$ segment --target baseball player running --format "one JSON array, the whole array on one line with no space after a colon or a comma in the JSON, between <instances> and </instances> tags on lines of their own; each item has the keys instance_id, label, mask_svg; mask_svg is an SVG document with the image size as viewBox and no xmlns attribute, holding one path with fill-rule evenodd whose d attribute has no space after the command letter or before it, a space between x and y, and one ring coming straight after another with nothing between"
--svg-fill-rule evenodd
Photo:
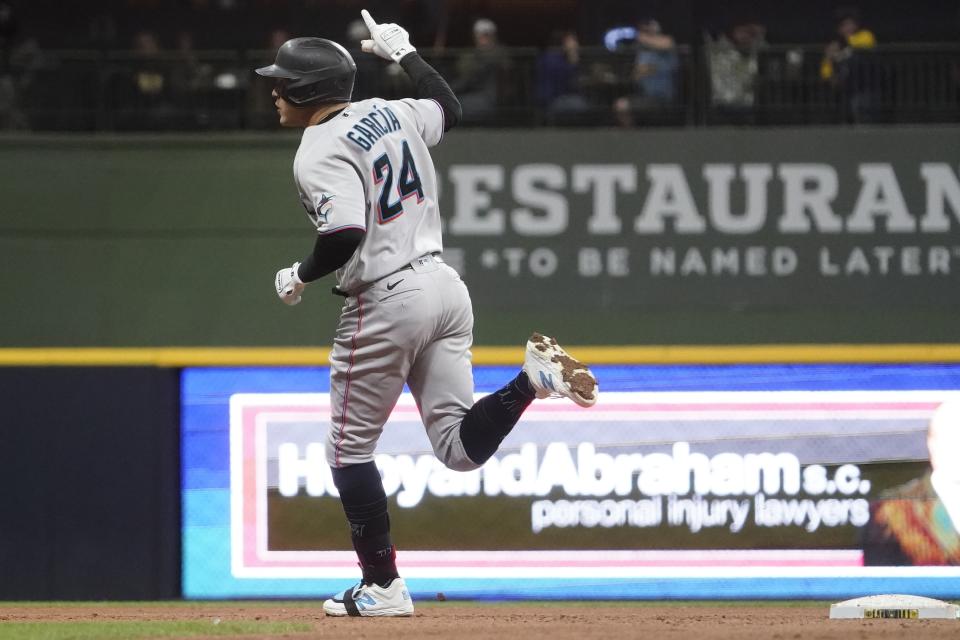
<instances>
[{"instance_id":1,"label":"baseball player running","mask_svg":"<svg viewBox=\"0 0 960 640\"><path fill-rule=\"evenodd\" d=\"M281 45L274 64L256 70L258 74L277 79L273 94L281 125L305 129L294 162L294 176L302 203L317 233L314 249L303 260L276 273L276 293L285 304L297 305L307 284L336 271L335 293L345 298L331 354L331 422L325 448L363 573L360 583L324 601L324 611L331 616L410 616L415 608L397 568L386 497L373 454L382 429L406 382L416 401L430 441L438 458L452 470L471 471L485 464L534 398L566 397L583 407L593 406L599 394L594 375L550 338L535 333L527 343L524 365L516 377L499 390L474 403L471 358L473 315L467 286L443 260L437 177L429 151L461 118L461 105L443 78L419 56L404 29L395 24L377 24L365 9L361 14L371 34L361 49L400 64L416 86L417 99L350 101L357 66L340 44L321 38L295 38Z\"/></svg>"}]
</instances>

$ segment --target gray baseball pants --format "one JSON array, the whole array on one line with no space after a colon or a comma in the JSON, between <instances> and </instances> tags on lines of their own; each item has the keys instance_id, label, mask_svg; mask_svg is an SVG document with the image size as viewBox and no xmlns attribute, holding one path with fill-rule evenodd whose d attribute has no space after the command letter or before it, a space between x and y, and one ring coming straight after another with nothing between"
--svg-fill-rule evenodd
<instances>
[{"instance_id":1,"label":"gray baseball pants","mask_svg":"<svg viewBox=\"0 0 960 640\"><path fill-rule=\"evenodd\" d=\"M348 297L343 307L331 355L331 421L326 446L327 463L336 468L372 461L379 436L406 383L413 394L435 454L449 469L468 471L479 467L466 454L460 438L459 425L472 404L474 391L470 349L472 345L473 312L467 287L456 272L438 257L427 255L413 261L410 268L401 270Z\"/></svg>"}]
</instances>

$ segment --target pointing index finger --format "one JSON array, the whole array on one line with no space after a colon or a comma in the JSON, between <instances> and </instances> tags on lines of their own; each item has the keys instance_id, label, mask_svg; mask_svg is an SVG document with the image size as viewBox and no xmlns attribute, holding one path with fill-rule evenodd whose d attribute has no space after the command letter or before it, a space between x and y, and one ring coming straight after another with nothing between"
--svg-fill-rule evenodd
<instances>
[{"instance_id":1,"label":"pointing index finger","mask_svg":"<svg viewBox=\"0 0 960 640\"><path fill-rule=\"evenodd\" d=\"M374 29L377 25L376 21L372 17L369 12L365 9L361 10L361 15L368 29Z\"/></svg>"}]
</instances>

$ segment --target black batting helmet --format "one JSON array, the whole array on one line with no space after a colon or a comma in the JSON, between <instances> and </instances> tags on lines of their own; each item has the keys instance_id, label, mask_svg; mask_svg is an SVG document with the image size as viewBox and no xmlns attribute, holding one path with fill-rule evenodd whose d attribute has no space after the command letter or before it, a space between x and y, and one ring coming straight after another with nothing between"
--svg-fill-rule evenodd
<instances>
[{"instance_id":1,"label":"black batting helmet","mask_svg":"<svg viewBox=\"0 0 960 640\"><path fill-rule=\"evenodd\" d=\"M356 72L356 64L347 50L335 42L323 38L305 37L288 40L278 50L274 64L256 69L257 74L278 79L277 94L295 106L318 102L342 102L350 100Z\"/></svg>"}]
</instances>

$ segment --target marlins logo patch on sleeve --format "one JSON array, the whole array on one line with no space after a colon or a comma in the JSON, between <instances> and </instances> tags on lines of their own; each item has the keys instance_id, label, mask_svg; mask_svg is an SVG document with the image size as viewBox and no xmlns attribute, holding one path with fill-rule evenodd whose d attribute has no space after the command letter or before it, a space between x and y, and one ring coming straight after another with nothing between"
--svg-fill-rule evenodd
<instances>
[{"instance_id":1,"label":"marlins logo patch on sleeve","mask_svg":"<svg viewBox=\"0 0 960 640\"><path fill-rule=\"evenodd\" d=\"M317 229L320 230L328 224L328 218L333 209L333 201L336 196L321 192L321 196L315 205L313 213L308 212Z\"/></svg>"}]
</instances>

